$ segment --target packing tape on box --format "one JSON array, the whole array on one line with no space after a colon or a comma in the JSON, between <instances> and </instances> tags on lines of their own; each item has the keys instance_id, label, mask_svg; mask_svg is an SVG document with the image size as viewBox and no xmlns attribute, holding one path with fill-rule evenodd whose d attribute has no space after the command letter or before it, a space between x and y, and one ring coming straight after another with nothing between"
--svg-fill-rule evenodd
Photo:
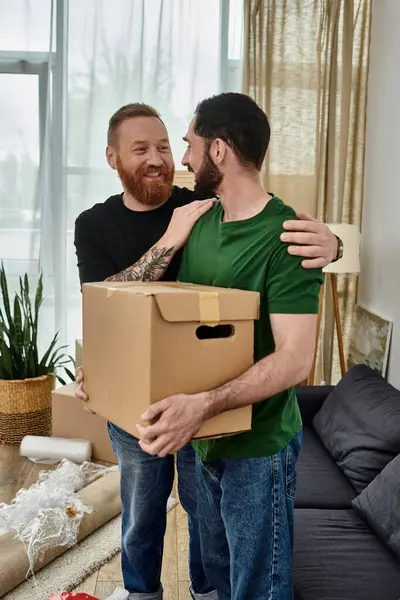
<instances>
[{"instance_id":1,"label":"packing tape on box","mask_svg":"<svg viewBox=\"0 0 400 600\"><path fill-rule=\"evenodd\" d=\"M199 292L200 323L203 325L208 325L212 326L218 324L220 321L220 313L219 294L216 292Z\"/></svg>"},{"instance_id":2,"label":"packing tape on box","mask_svg":"<svg viewBox=\"0 0 400 600\"><path fill-rule=\"evenodd\" d=\"M116 288L114 288L110 287L106 289L106 297L108 298L114 295L120 289Z\"/></svg>"},{"instance_id":3,"label":"packing tape on box","mask_svg":"<svg viewBox=\"0 0 400 600\"><path fill-rule=\"evenodd\" d=\"M220 305L218 292L204 291L204 287L194 284L187 284L178 282L167 285L171 287L179 288L184 290L197 291L199 299L200 323L202 325L214 326L220 322ZM121 288L115 288L111 287L107 289L107 297L110 297Z\"/></svg>"}]
</instances>

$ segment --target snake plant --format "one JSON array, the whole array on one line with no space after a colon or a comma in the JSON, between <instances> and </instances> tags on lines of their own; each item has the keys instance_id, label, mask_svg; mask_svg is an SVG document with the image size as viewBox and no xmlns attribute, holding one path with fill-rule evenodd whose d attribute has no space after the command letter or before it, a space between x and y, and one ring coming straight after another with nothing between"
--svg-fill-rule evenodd
<instances>
[{"instance_id":1,"label":"snake plant","mask_svg":"<svg viewBox=\"0 0 400 600\"><path fill-rule=\"evenodd\" d=\"M19 277L19 293L15 292L13 302L11 302L4 265L1 265L0 272L1 303L0 314L0 379L7 380L21 380L33 378L45 375L55 375L61 383L65 384L64 379L60 377L58 370L63 369L70 379L74 381L74 376L66 365L74 362L72 358L64 352L66 347L59 344L59 333L55 334L48 348L40 358L38 348L38 334L39 314L43 299L43 286L42 275L40 275L32 302L28 277L25 273L23 278Z\"/></svg>"}]
</instances>

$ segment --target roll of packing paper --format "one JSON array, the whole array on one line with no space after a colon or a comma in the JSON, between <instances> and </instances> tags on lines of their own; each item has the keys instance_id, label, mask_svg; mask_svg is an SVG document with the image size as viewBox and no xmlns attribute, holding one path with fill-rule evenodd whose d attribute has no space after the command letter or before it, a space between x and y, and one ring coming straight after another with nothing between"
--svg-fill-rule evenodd
<instances>
[{"instance_id":1,"label":"roll of packing paper","mask_svg":"<svg viewBox=\"0 0 400 600\"><path fill-rule=\"evenodd\" d=\"M113 518L121 512L120 491L119 479L120 475L118 471L107 474L90 484L77 493L83 504L93 507L93 512L84 516L79 528L78 541L83 539ZM15 587L24 581L29 568L29 563L26 551L21 541L14 539L14 533L8 533L0 536L0 598ZM35 567L36 572L60 555L67 551L67 547L59 547L46 552L39 558Z\"/></svg>"},{"instance_id":2,"label":"roll of packing paper","mask_svg":"<svg viewBox=\"0 0 400 600\"><path fill-rule=\"evenodd\" d=\"M23 438L20 447L20 455L35 461L50 464L58 462L64 458L76 463L80 464L86 461L90 460L92 450L90 441L79 439L71 439L52 437L36 436L28 435Z\"/></svg>"}]
</instances>

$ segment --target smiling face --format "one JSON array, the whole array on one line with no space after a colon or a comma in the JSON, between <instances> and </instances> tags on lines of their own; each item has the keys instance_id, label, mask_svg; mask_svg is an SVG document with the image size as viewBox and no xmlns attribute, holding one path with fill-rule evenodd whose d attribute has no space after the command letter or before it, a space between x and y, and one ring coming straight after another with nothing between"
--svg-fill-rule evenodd
<instances>
[{"instance_id":1,"label":"smiling face","mask_svg":"<svg viewBox=\"0 0 400 600\"><path fill-rule=\"evenodd\" d=\"M189 171L194 173L195 179L195 196L199 199L204 199L214 197L217 193L218 188L223 179L223 174L213 160L211 154L211 149L212 143L197 135L194 130L195 122L195 117L190 124L188 131L184 139L188 145L187 149L182 159L182 165L188 168Z\"/></svg>"},{"instance_id":2,"label":"smiling face","mask_svg":"<svg viewBox=\"0 0 400 600\"><path fill-rule=\"evenodd\" d=\"M174 171L174 164L167 131L163 123L156 117L140 116L125 119L119 126L115 136L113 144L107 147L107 159L110 166L117 171L125 190L140 203L147 206L156 206L165 202L171 194L173 185Z\"/></svg>"}]
</instances>

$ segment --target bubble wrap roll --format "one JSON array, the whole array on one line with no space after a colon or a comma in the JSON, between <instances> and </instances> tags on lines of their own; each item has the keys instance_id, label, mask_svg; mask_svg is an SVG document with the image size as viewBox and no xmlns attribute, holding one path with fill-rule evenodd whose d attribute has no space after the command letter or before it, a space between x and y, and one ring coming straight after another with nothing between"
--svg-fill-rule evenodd
<instances>
[{"instance_id":1,"label":"bubble wrap roll","mask_svg":"<svg viewBox=\"0 0 400 600\"><path fill-rule=\"evenodd\" d=\"M38 461L44 461L50 463L56 463L63 459L67 459L75 463L79 464L90 460L92 451L90 442L86 440L28 435L23 438L20 447L20 455Z\"/></svg>"}]
</instances>

